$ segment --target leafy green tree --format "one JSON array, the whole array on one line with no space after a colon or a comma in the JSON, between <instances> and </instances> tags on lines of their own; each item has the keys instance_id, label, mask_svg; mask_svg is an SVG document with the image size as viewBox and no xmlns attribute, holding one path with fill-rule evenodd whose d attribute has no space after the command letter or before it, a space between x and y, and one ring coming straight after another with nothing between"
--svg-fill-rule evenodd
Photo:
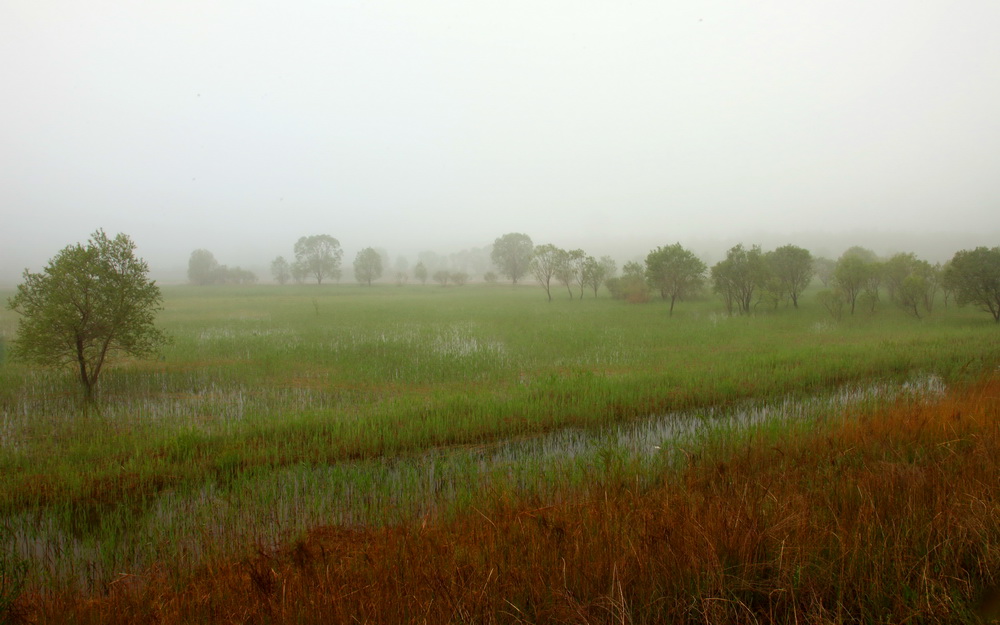
<instances>
[{"instance_id":1,"label":"leafy green tree","mask_svg":"<svg viewBox=\"0 0 1000 625\"><path fill-rule=\"evenodd\" d=\"M517 284L518 280L528 273L535 249L532 240L528 235L521 233L508 233L495 240L490 256L499 273L511 279L513 283Z\"/></svg>"},{"instance_id":2,"label":"leafy green tree","mask_svg":"<svg viewBox=\"0 0 1000 625\"><path fill-rule=\"evenodd\" d=\"M583 262L581 270L581 276L583 285L593 289L594 295L596 297L601 286L609 279L613 277L617 270L615 261L610 256L602 256L600 260L589 255Z\"/></svg>"},{"instance_id":3,"label":"leafy green tree","mask_svg":"<svg viewBox=\"0 0 1000 625\"><path fill-rule=\"evenodd\" d=\"M358 252L354 264L354 273L356 280L360 283L370 286L373 281L381 277L383 270L383 262L382 255L372 247L368 247Z\"/></svg>"},{"instance_id":4,"label":"leafy green tree","mask_svg":"<svg viewBox=\"0 0 1000 625\"><path fill-rule=\"evenodd\" d=\"M836 261L825 257L816 257L813 261L813 270L815 275L820 281L824 288L829 287L836 267Z\"/></svg>"},{"instance_id":5,"label":"leafy green tree","mask_svg":"<svg viewBox=\"0 0 1000 625\"><path fill-rule=\"evenodd\" d=\"M257 277L253 272L237 267L230 267L218 263L212 253L207 250L200 249L193 251L189 260L188 276L191 283L199 285L215 285L236 284L240 285L253 284L257 282Z\"/></svg>"},{"instance_id":6,"label":"leafy green tree","mask_svg":"<svg viewBox=\"0 0 1000 625\"><path fill-rule=\"evenodd\" d=\"M418 262L414 269L414 277L422 283L420 284L425 284L429 276L429 273L427 268L423 262Z\"/></svg>"},{"instance_id":7,"label":"leafy green tree","mask_svg":"<svg viewBox=\"0 0 1000 625\"><path fill-rule=\"evenodd\" d=\"M324 278L340 279L340 267L343 254L339 241L335 237L324 235L303 236L296 243L294 247L296 262L301 264L305 271L305 275L315 277L318 284L322 284Z\"/></svg>"},{"instance_id":8,"label":"leafy green tree","mask_svg":"<svg viewBox=\"0 0 1000 625\"><path fill-rule=\"evenodd\" d=\"M956 253L947 266L945 271L944 280L955 296L957 303L961 306L971 303L992 314L995 322L1000 323L1000 247L989 248L978 247L973 250L962 250Z\"/></svg>"},{"instance_id":9,"label":"leafy green tree","mask_svg":"<svg viewBox=\"0 0 1000 625\"><path fill-rule=\"evenodd\" d=\"M734 309L741 314L750 314L755 291L765 282L768 276L768 269L759 245L754 245L748 250L741 243L727 251L727 258L712 267L711 274L714 290L723 297L728 313L732 314Z\"/></svg>"},{"instance_id":10,"label":"leafy green tree","mask_svg":"<svg viewBox=\"0 0 1000 625\"><path fill-rule=\"evenodd\" d=\"M758 286L756 291L757 295L757 304L764 303L768 303L775 309L784 301L790 299L784 285L781 281L771 270L770 265L767 265L767 273L763 280Z\"/></svg>"},{"instance_id":11,"label":"leafy green tree","mask_svg":"<svg viewBox=\"0 0 1000 625\"><path fill-rule=\"evenodd\" d=\"M650 285L660 292L662 299L670 301L669 315L672 316L676 301L696 292L702 286L707 265L692 252L686 249L678 243L665 247L659 247L649 253L645 260L645 276Z\"/></svg>"},{"instance_id":12,"label":"leafy green tree","mask_svg":"<svg viewBox=\"0 0 1000 625\"><path fill-rule=\"evenodd\" d=\"M623 299L630 303L645 303L649 301L649 288L646 281L644 265L634 261L630 261L625 263L622 269L622 276L609 279L605 282L613 299Z\"/></svg>"},{"instance_id":13,"label":"leafy green tree","mask_svg":"<svg viewBox=\"0 0 1000 625\"><path fill-rule=\"evenodd\" d=\"M551 301L551 282L560 266L564 261L568 253L552 244L544 244L535 247L529 267L532 274L539 283L545 290L549 301Z\"/></svg>"},{"instance_id":14,"label":"leafy green tree","mask_svg":"<svg viewBox=\"0 0 1000 625\"><path fill-rule=\"evenodd\" d=\"M458 271L460 272L450 272L449 278L452 283L457 286L464 286L468 281L469 276L467 273Z\"/></svg>"},{"instance_id":15,"label":"leafy green tree","mask_svg":"<svg viewBox=\"0 0 1000 625\"><path fill-rule=\"evenodd\" d=\"M238 266L230 268L223 265L220 269L220 283L227 284L247 285L256 284L258 280L256 274L249 270L243 269Z\"/></svg>"},{"instance_id":16,"label":"leafy green tree","mask_svg":"<svg viewBox=\"0 0 1000 625\"><path fill-rule=\"evenodd\" d=\"M209 250L203 249L197 249L191 253L189 258L188 271L187 273L189 281L193 284L205 286L217 283L219 280L219 272L220 266L214 256Z\"/></svg>"},{"instance_id":17,"label":"leafy green tree","mask_svg":"<svg viewBox=\"0 0 1000 625\"><path fill-rule=\"evenodd\" d=\"M587 286L584 273L585 266L589 258L584 251L580 249L569 251L570 258L569 259L571 278L572 283L576 285L579 289L579 299L583 299L586 286Z\"/></svg>"},{"instance_id":18,"label":"leafy green tree","mask_svg":"<svg viewBox=\"0 0 1000 625\"><path fill-rule=\"evenodd\" d=\"M912 253L898 253L889 258L882 266L882 274L890 299L908 313L920 319L921 308L928 313L932 312L933 302L939 282L939 271L927 261L919 259Z\"/></svg>"},{"instance_id":19,"label":"leafy green tree","mask_svg":"<svg viewBox=\"0 0 1000 625\"><path fill-rule=\"evenodd\" d=\"M846 302L850 304L850 314L854 314L859 296L867 291L873 307L877 299L877 285L880 280L880 269L877 256L869 250L855 246L847 250L838 260L834 271L833 282L838 290L842 293Z\"/></svg>"},{"instance_id":20,"label":"leafy green tree","mask_svg":"<svg viewBox=\"0 0 1000 625\"><path fill-rule=\"evenodd\" d=\"M896 253L883 263L883 279L890 299L895 299L897 293L903 282L911 273L914 266L918 261L914 253Z\"/></svg>"},{"instance_id":21,"label":"leafy green tree","mask_svg":"<svg viewBox=\"0 0 1000 625\"><path fill-rule=\"evenodd\" d=\"M932 282L929 278L929 272L915 271L904 279L895 293L893 301L908 313L919 319L921 317L920 310L922 306L925 310L928 299L928 293L933 286ZM929 262L926 267L930 269Z\"/></svg>"},{"instance_id":22,"label":"leafy green tree","mask_svg":"<svg viewBox=\"0 0 1000 625\"><path fill-rule=\"evenodd\" d=\"M801 294L808 286L814 274L813 260L809 250L790 244L778 248L765 254L765 259L776 288L782 295L791 298L793 307L798 308L798 299Z\"/></svg>"},{"instance_id":23,"label":"leafy green tree","mask_svg":"<svg viewBox=\"0 0 1000 625\"><path fill-rule=\"evenodd\" d=\"M578 277L580 272L580 265L586 257L585 252L579 249L565 251L560 256L559 261L555 269L554 275L558 281L566 287L571 299L573 299L572 285L576 283ZM582 297L582 287L581 289L581 299Z\"/></svg>"},{"instance_id":24,"label":"leafy green tree","mask_svg":"<svg viewBox=\"0 0 1000 625\"><path fill-rule=\"evenodd\" d=\"M938 282L942 292L943 300L945 307L947 308L951 299L954 295L954 291L955 285L949 280L949 276L951 269L951 262L950 260L941 265L936 265L936 269L938 273Z\"/></svg>"},{"instance_id":25,"label":"leafy green tree","mask_svg":"<svg viewBox=\"0 0 1000 625\"><path fill-rule=\"evenodd\" d=\"M271 272L273 277L279 284L284 285L292 278L291 268L287 260L282 256L278 256L271 262Z\"/></svg>"},{"instance_id":26,"label":"leafy green tree","mask_svg":"<svg viewBox=\"0 0 1000 625\"><path fill-rule=\"evenodd\" d=\"M162 309L162 298L159 287L147 277L148 264L134 255L135 245L127 235L119 234L110 240L102 230L97 230L85 245L77 244L66 247L53 258L41 273L23 272L24 280L8 303L9 308L21 315L12 353L14 357L38 365L58 368L70 366L76 369L88 400L92 399L95 387L106 363L115 356L147 357L153 354L168 339L154 324L155 314Z\"/></svg>"}]
</instances>

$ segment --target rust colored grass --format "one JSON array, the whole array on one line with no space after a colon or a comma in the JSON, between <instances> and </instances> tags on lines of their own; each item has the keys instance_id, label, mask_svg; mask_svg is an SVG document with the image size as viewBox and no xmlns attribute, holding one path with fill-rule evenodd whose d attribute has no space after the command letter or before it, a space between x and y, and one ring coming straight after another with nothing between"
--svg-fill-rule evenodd
<instances>
[{"instance_id":1,"label":"rust colored grass","mask_svg":"<svg viewBox=\"0 0 1000 625\"><path fill-rule=\"evenodd\" d=\"M194 579L176 582L165 568L120 578L94 598L60 595L21 598L20 608L33 622L136 623L973 623L996 620L1000 572L1000 377L927 404L902 403L875 415L845 418L815 431L711 443L690 455L687 467L665 472L655 487L640 489L627 473L608 475L595 496L559 503L525 500L516 493L497 493L454 518L382 529L318 528L284 548L204 568Z\"/></svg>"}]
</instances>

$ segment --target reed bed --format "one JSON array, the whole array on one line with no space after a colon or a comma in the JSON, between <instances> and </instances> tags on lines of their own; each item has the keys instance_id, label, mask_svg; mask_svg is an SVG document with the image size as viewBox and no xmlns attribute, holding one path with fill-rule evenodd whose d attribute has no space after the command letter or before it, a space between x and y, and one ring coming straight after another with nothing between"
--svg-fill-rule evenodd
<instances>
[{"instance_id":1,"label":"reed bed","mask_svg":"<svg viewBox=\"0 0 1000 625\"><path fill-rule=\"evenodd\" d=\"M426 517L378 528L345 525L317 526L280 545L259 545L253 555L207 563L185 584L170 583L156 566L109 582L98 597L85 601L75 593L25 597L23 610L43 622L57 615L81 623L149 622L394 623L426 622L527 623L554 622L595 623L980 623L1000 617L1000 380L995 377L938 397L902 397L878 410L847 409L807 428L710 429L680 464L640 465L627 455L589 472L585 482L566 486L558 495L514 488L496 488L450 516Z\"/></svg>"},{"instance_id":2,"label":"reed bed","mask_svg":"<svg viewBox=\"0 0 1000 625\"><path fill-rule=\"evenodd\" d=\"M84 406L71 375L30 369L8 361L0 363L0 551L8 568L26 562L20 588L31 597L102 596L121 578L155 570L181 588L209 566L305 540L316 527L333 525L349 532L408 527L417 518L445 524L503 492L503 501L529 499L564 505L627 469L636 488L649 489L709 441L708 431L730 438L745 429L733 415L776 438L819 421L846 402L863 414L894 398L909 383L920 382L927 397L995 369L1000 356L993 326L967 310L947 309L919 322L890 309L833 324L818 307L768 311L746 319L720 315L715 301L690 302L668 319L663 305L631 306L606 299L545 302L534 289L473 287L200 289L168 288L163 323L174 339L159 361L124 363L105 373L97 406ZM0 313L0 333L12 337L13 316Z\"/></svg>"}]
</instances>

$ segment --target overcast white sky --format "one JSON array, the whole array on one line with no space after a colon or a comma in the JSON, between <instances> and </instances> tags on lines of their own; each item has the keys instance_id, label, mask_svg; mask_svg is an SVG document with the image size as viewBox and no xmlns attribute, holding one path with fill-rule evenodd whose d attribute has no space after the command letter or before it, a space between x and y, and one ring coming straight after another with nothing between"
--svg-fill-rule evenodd
<instances>
[{"instance_id":1,"label":"overcast white sky","mask_svg":"<svg viewBox=\"0 0 1000 625\"><path fill-rule=\"evenodd\" d=\"M542 241L604 254L614 244L635 242L637 256L653 245L717 238L755 243L766 234L798 243L872 232L921 237L937 233L966 246L1000 244L1000 2L940 0L734 1L523 0L270 2L196 1L145 2L6 0L0 13L0 278L12 282L26 266L37 272L54 253L99 228L131 235L155 270L185 266L191 250L207 247L224 264L264 267L302 235L326 233L341 239L347 265L365 245L386 248L392 256L430 249L443 253L489 244L499 235L516 230Z\"/></svg>"}]
</instances>

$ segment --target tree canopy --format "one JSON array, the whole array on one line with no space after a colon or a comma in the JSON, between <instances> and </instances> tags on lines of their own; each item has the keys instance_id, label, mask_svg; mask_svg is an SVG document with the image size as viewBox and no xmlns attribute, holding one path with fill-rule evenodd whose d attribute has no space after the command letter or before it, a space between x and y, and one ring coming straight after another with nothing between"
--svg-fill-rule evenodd
<instances>
[{"instance_id":1,"label":"tree canopy","mask_svg":"<svg viewBox=\"0 0 1000 625\"><path fill-rule=\"evenodd\" d=\"M798 308L798 301L799 297L809 284L815 272L811 253L803 248L790 244L778 248L765 254L765 259L773 281L782 299L790 298L794 308Z\"/></svg>"},{"instance_id":2,"label":"tree canopy","mask_svg":"<svg viewBox=\"0 0 1000 625\"><path fill-rule=\"evenodd\" d=\"M199 286L230 284L253 284L257 282L257 276L251 271L237 267L230 267L218 263L214 256L209 250L203 249L194 250L189 258L188 277L190 282Z\"/></svg>"},{"instance_id":3,"label":"tree canopy","mask_svg":"<svg viewBox=\"0 0 1000 625\"><path fill-rule=\"evenodd\" d=\"M134 255L135 245L127 235L119 234L110 240L102 230L97 230L86 243L67 246L52 259L41 273L23 272L24 280L8 303L8 307L21 315L12 352L14 357L40 366L76 368L88 399L92 398L94 390L105 364L115 355L138 357L151 356L168 339L154 324L155 314L163 308L159 286L147 278L148 264Z\"/></svg>"},{"instance_id":4,"label":"tree canopy","mask_svg":"<svg viewBox=\"0 0 1000 625\"><path fill-rule=\"evenodd\" d=\"M740 243L727 251L727 258L712 267L711 274L715 291L722 296L728 312L732 314L734 308L741 314L750 314L755 290L766 280L768 274L762 251L759 245L754 245L748 250Z\"/></svg>"},{"instance_id":5,"label":"tree canopy","mask_svg":"<svg viewBox=\"0 0 1000 625\"><path fill-rule=\"evenodd\" d=\"M219 264L212 253L206 249L197 249L192 252L189 258L188 269L187 275L189 280L192 284L203 285L210 285L217 281L219 269Z\"/></svg>"},{"instance_id":6,"label":"tree canopy","mask_svg":"<svg viewBox=\"0 0 1000 625\"><path fill-rule=\"evenodd\" d=\"M925 260L919 259L912 253L896 253L882 264L882 277L891 300L904 310L917 318L921 318L921 309L930 314L933 307L933 303L939 284L940 270Z\"/></svg>"},{"instance_id":7,"label":"tree canopy","mask_svg":"<svg viewBox=\"0 0 1000 625\"><path fill-rule=\"evenodd\" d=\"M671 300L669 313L671 317L677 299L681 299L701 288L707 266L692 252L676 243L666 247L659 247L648 254L645 261L646 265L645 275L650 285L659 290L662 298Z\"/></svg>"},{"instance_id":8,"label":"tree canopy","mask_svg":"<svg viewBox=\"0 0 1000 625\"><path fill-rule=\"evenodd\" d=\"M554 275L557 280L566 287L571 300L573 298L573 292L571 286L576 283L582 272L582 265L586 258L585 252L580 249L568 250L561 250L558 264L555 268ZM581 283L581 300L583 293L583 288Z\"/></svg>"},{"instance_id":9,"label":"tree canopy","mask_svg":"<svg viewBox=\"0 0 1000 625\"><path fill-rule=\"evenodd\" d=\"M521 233L508 233L496 239L490 256L492 261L501 274L511 279L514 284L528 272L535 250L532 240L528 235Z\"/></svg>"},{"instance_id":10,"label":"tree canopy","mask_svg":"<svg viewBox=\"0 0 1000 625\"><path fill-rule=\"evenodd\" d=\"M989 248L979 246L973 250L962 250L956 253L945 270L945 280L948 286L955 294L958 305L975 304L983 310L991 313L995 322L1000 323L1000 247Z\"/></svg>"},{"instance_id":11,"label":"tree canopy","mask_svg":"<svg viewBox=\"0 0 1000 625\"><path fill-rule=\"evenodd\" d=\"M534 248L534 252L530 264L531 273L545 290L549 301L551 301L551 282L562 264L566 261L568 255L566 251L552 244L543 244Z\"/></svg>"},{"instance_id":12,"label":"tree canopy","mask_svg":"<svg viewBox=\"0 0 1000 625\"><path fill-rule=\"evenodd\" d=\"M358 252L354 264L354 273L356 280L360 283L370 286L373 281L381 277L383 272L383 264L382 257L376 249L369 247Z\"/></svg>"},{"instance_id":13,"label":"tree canopy","mask_svg":"<svg viewBox=\"0 0 1000 625\"><path fill-rule=\"evenodd\" d=\"M853 247L844 252L837 262L834 272L833 281L850 305L850 311L852 315L855 313L856 305L859 295L864 291L873 292L873 286L877 294L877 285L879 280L880 268L878 260L874 253L859 247Z\"/></svg>"},{"instance_id":14,"label":"tree canopy","mask_svg":"<svg viewBox=\"0 0 1000 625\"><path fill-rule=\"evenodd\" d=\"M331 235L324 235L303 236L295 243L294 250L296 261L304 275L315 277L317 284L321 284L324 278L332 277L336 279L340 278L340 267L343 254L339 241Z\"/></svg>"},{"instance_id":15,"label":"tree canopy","mask_svg":"<svg viewBox=\"0 0 1000 625\"><path fill-rule=\"evenodd\" d=\"M594 295L596 298L599 289L608 279L613 278L617 270L615 261L609 256L602 256L599 260L592 256L588 256L583 262L581 279L583 284L593 289Z\"/></svg>"},{"instance_id":16,"label":"tree canopy","mask_svg":"<svg viewBox=\"0 0 1000 625\"><path fill-rule=\"evenodd\" d=\"M271 262L271 271L272 275L277 282L282 285L286 284L292 277L290 265L286 259L282 256L278 256Z\"/></svg>"}]
</instances>

